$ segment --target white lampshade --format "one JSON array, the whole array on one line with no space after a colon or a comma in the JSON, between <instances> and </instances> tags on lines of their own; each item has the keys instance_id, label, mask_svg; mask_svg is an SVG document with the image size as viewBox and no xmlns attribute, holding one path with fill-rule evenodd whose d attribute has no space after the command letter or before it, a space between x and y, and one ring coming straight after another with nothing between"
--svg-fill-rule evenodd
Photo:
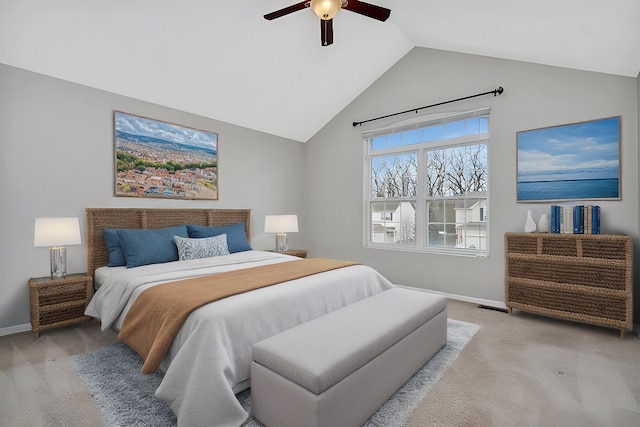
<instances>
[{"instance_id":1,"label":"white lampshade","mask_svg":"<svg viewBox=\"0 0 640 427\"><path fill-rule=\"evenodd\" d=\"M297 232L299 231L298 226L297 215L265 215L265 233L280 233Z\"/></svg>"},{"instance_id":2,"label":"white lampshade","mask_svg":"<svg viewBox=\"0 0 640 427\"><path fill-rule=\"evenodd\" d=\"M286 252L288 249L288 237L286 233L291 232L298 232L298 226L297 215L265 215L265 233L276 233L276 251L281 252Z\"/></svg>"},{"instance_id":3,"label":"white lampshade","mask_svg":"<svg viewBox=\"0 0 640 427\"><path fill-rule=\"evenodd\" d=\"M34 247L50 246L51 277L54 278L66 277L66 245L75 245L81 243L79 219L70 217L68 218L36 218L35 222Z\"/></svg>"},{"instance_id":4,"label":"white lampshade","mask_svg":"<svg viewBox=\"0 0 640 427\"><path fill-rule=\"evenodd\" d=\"M36 218L35 224L34 247L41 247L45 246L50 247L81 244L79 218Z\"/></svg>"},{"instance_id":5,"label":"white lampshade","mask_svg":"<svg viewBox=\"0 0 640 427\"><path fill-rule=\"evenodd\" d=\"M320 19L325 20L329 20L333 18L342 7L342 0L311 0L310 7L313 11Z\"/></svg>"}]
</instances>

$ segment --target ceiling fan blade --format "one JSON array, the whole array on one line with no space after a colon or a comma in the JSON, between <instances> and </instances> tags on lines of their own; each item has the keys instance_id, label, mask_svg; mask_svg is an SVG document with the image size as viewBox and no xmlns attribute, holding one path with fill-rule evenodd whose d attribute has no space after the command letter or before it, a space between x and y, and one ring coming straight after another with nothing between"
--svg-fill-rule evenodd
<instances>
[{"instance_id":1,"label":"ceiling fan blade","mask_svg":"<svg viewBox=\"0 0 640 427\"><path fill-rule=\"evenodd\" d=\"M327 46L333 44L333 38L332 19L326 20L320 20L321 28L321 40L322 46Z\"/></svg>"},{"instance_id":2,"label":"ceiling fan blade","mask_svg":"<svg viewBox=\"0 0 640 427\"><path fill-rule=\"evenodd\" d=\"M264 15L264 18L268 20L272 20L289 14L303 9L309 5L309 0L306 0L273 12Z\"/></svg>"},{"instance_id":3,"label":"ceiling fan blade","mask_svg":"<svg viewBox=\"0 0 640 427\"><path fill-rule=\"evenodd\" d=\"M391 10L375 5L367 3L362 1L352 0L348 0L348 3L342 8L380 21L385 21L390 17Z\"/></svg>"}]
</instances>

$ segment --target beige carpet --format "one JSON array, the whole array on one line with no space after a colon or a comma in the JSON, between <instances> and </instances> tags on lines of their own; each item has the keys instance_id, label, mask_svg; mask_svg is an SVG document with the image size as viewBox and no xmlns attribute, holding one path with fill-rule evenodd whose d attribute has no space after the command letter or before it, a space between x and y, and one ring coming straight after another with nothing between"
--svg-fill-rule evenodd
<instances>
[{"instance_id":1,"label":"beige carpet","mask_svg":"<svg viewBox=\"0 0 640 427\"><path fill-rule=\"evenodd\" d=\"M548 318L517 311L512 315L455 303L450 305L452 316L482 325L480 330L440 381L413 415L410 426L586 426L640 426L640 339L633 332L622 339L616 330Z\"/></svg>"},{"instance_id":2,"label":"beige carpet","mask_svg":"<svg viewBox=\"0 0 640 427\"><path fill-rule=\"evenodd\" d=\"M480 324L481 329L414 413L409 425L413 427L434 425L443 426L640 426L640 340L636 334L629 334L622 340L616 330L564 321L518 312L511 316L501 312L479 308L473 304L457 301L449 301L449 316L459 320ZM87 325L46 331L36 340L30 332L0 338L0 426L101 426L100 417L82 382L77 378L68 356L93 350L116 341L114 331L101 332L96 320Z\"/></svg>"}]
</instances>

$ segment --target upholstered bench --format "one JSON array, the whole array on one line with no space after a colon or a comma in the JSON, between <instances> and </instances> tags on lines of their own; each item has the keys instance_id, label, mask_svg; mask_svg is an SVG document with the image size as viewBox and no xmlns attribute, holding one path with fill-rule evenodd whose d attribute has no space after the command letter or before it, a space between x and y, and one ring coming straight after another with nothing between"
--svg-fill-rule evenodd
<instances>
[{"instance_id":1,"label":"upholstered bench","mask_svg":"<svg viewBox=\"0 0 640 427\"><path fill-rule=\"evenodd\" d=\"M393 288L295 327L255 344L251 369L252 414L267 427L337 427L360 426L396 391L409 379L447 342L447 309L446 298L431 293L403 288Z\"/></svg>"}]
</instances>

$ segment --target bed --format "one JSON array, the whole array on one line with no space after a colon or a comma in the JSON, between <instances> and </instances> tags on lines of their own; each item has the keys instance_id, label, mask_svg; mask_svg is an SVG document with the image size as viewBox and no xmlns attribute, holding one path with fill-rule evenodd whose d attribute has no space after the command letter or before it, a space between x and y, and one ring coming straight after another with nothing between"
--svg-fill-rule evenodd
<instances>
[{"instance_id":1,"label":"bed","mask_svg":"<svg viewBox=\"0 0 640 427\"><path fill-rule=\"evenodd\" d=\"M164 373L164 378L155 395L168 403L177 416L179 426L239 426L249 417L234 395L250 387L251 346L255 343L289 328L393 287L391 283L373 269L362 265L352 265L231 296L205 305L192 311L173 340L159 367ZM247 242L250 242L251 211L247 209L100 209L88 208L87 215L88 272L93 278L97 290L85 313L101 320L101 328L121 330L126 315L144 291L162 284L192 278L238 270L251 273L264 266L271 266L299 259L287 255L265 251L251 250L232 251L227 255L141 265L134 268L123 266L108 267L110 255L103 233L103 229L160 229L187 224L207 227L242 226Z\"/></svg>"}]
</instances>

